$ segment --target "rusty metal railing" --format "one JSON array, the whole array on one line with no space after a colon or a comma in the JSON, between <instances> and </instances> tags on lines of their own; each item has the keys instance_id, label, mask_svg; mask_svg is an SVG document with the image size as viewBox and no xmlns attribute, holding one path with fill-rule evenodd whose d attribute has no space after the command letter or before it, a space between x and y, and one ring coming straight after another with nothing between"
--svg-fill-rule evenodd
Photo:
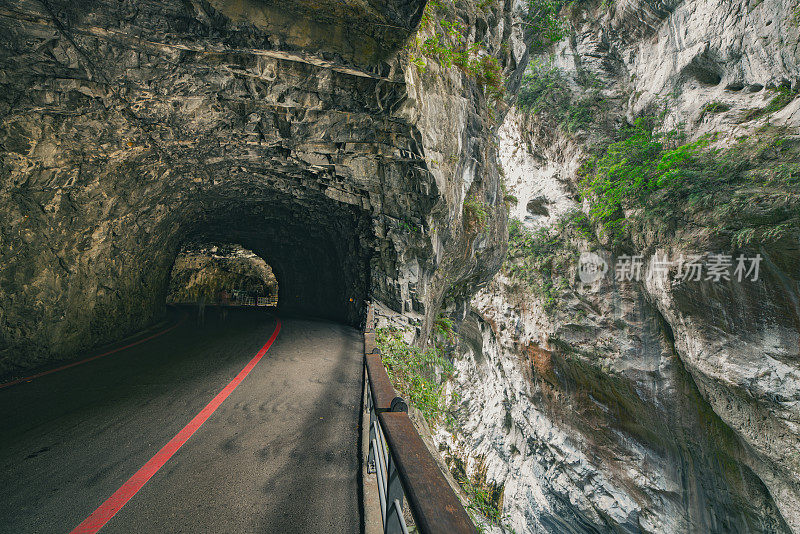
<instances>
[{"instance_id":1,"label":"rusty metal railing","mask_svg":"<svg viewBox=\"0 0 800 534\"><path fill-rule=\"evenodd\" d=\"M408 530L403 512L403 504L406 499L416 526L422 534L476 534L477 530L457 496L448 483L408 416L408 405L396 392L383 365L380 350L376 347L374 309L371 303L368 307L364 335L366 389L364 401L369 410L369 443L368 472L376 474L384 534L407 534Z\"/></svg>"}]
</instances>

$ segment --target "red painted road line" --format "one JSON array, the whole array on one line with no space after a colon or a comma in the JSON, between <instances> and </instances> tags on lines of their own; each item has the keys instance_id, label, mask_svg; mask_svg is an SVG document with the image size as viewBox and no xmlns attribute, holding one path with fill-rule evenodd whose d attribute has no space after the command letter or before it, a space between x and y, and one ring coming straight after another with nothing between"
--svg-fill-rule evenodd
<instances>
[{"instance_id":1,"label":"red painted road line","mask_svg":"<svg viewBox=\"0 0 800 534\"><path fill-rule=\"evenodd\" d=\"M137 341L121 347L116 348L101 354L97 355L78 361L73 362L56 368L45 371L26 377L0 384L0 389L12 386L23 382L27 382L43 376L57 372L95 360L135 346L158 337L175 329L186 319L185 314L177 323L168 328L143 339Z\"/></svg>"},{"instance_id":2,"label":"red painted road line","mask_svg":"<svg viewBox=\"0 0 800 534\"><path fill-rule=\"evenodd\" d=\"M270 337L264 345L235 378L156 454L85 520L73 530L70 534L93 534L100 530L145 484L175 453L214 412L222 403L239 385L266 353L277 337L282 325L278 318L275 329Z\"/></svg>"}]
</instances>

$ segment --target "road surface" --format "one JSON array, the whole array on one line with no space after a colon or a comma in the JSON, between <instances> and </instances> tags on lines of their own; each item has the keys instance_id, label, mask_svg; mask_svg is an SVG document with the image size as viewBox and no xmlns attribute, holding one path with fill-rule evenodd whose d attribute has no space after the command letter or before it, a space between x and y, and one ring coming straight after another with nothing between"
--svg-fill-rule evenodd
<instances>
[{"instance_id":1,"label":"road surface","mask_svg":"<svg viewBox=\"0 0 800 534\"><path fill-rule=\"evenodd\" d=\"M335 323L284 318L279 334L262 359L208 418L100 530L104 533L251 533L356 533L361 532L358 447L363 347L358 331ZM205 327L197 328L193 317L161 336L105 357L0 390L0 470L0 533L70 533L122 487L214 399L261 349L276 329L277 320L262 310L232 310L226 322L221 322L210 307Z\"/></svg>"}]
</instances>

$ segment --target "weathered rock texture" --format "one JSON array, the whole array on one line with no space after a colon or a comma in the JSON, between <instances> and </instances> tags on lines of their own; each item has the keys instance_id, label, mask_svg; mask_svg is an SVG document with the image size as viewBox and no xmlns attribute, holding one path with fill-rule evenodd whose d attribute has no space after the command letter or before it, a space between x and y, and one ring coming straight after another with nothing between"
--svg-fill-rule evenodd
<instances>
[{"instance_id":1,"label":"weathered rock texture","mask_svg":"<svg viewBox=\"0 0 800 534\"><path fill-rule=\"evenodd\" d=\"M758 136L764 124L786 127L784 144L796 146L800 114L800 98L777 111L768 107L777 86L794 95L800 81L797 4L789 1L640 0L620 2L576 4L570 15L571 31L541 62L562 70L576 96L599 100L596 121L572 133L546 115L509 114L500 135L500 154L510 190L520 198L512 213L531 229L545 229L560 242L553 273L539 273L539 291L531 289L508 268L477 296L461 327L462 346L456 379L450 387L461 394L457 431L440 430L437 438L444 450L503 489L502 510L516 533L563 532L800 532L800 236L795 233L776 241L754 241L741 249L703 221L675 229L643 224L634 235L634 252L646 255L643 273L652 268L649 255L660 250L675 259L680 253L759 253L764 257L758 282L679 282L669 277L619 283L612 278L616 256L603 238L588 240L557 225L565 213L586 208L579 198L578 168L591 149L623 123L645 113L662 113L664 130L683 124L690 141L707 132L718 132L717 146L729 146L742 136ZM592 248L612 265L612 274L592 284L581 284L576 273L578 253Z\"/></svg>"},{"instance_id":2,"label":"weathered rock texture","mask_svg":"<svg viewBox=\"0 0 800 534\"><path fill-rule=\"evenodd\" d=\"M171 267L183 243L195 241L239 243L270 262L281 287L281 308L355 322L370 295L411 320L424 341L443 301L455 316L478 287L488 281L503 261L506 218L491 131L493 113L481 86L464 72L430 62L422 73L403 48L422 16L424 1L102 1L8 0L0 8L0 205L0 373L13 372L114 338L149 323L163 312ZM502 488L502 509L517 532L800 532L800 402L799 236L751 246L766 258L758 283L577 283L574 259L591 244L573 235L563 236L563 269L545 295L525 287L508 268L475 298L473 312L460 314L461 354L452 388L460 393L456 433L439 429L437 439L447 454ZM719 131L721 147L769 122L798 127L799 100L769 112L770 87L798 88L798 6L787 0L623 0L572 4L569 36L554 47L552 65L567 73L576 95L588 90L580 80L596 79L603 112L592 127L569 132L548 118L510 113L501 132L499 149L509 187L520 199L513 213L531 227L558 229L559 216L581 206L576 193L577 169L591 147L638 114L663 112L664 128L685 124L691 137ZM528 57L517 16L524 2L453 3L454 15L470 30L467 39L498 59L512 89ZM667 244L660 229L645 226L634 244L642 252L686 253L721 243L713 228L684 228ZM475 197L487 212L484 226L465 221L464 200ZM613 252L590 241L610 261Z\"/></svg>"},{"instance_id":3,"label":"weathered rock texture","mask_svg":"<svg viewBox=\"0 0 800 534\"><path fill-rule=\"evenodd\" d=\"M501 263L505 233L505 210L499 201L499 177L486 123L486 99L477 84L460 71L419 74L401 48L422 16L423 0L292 2L175 1L72 2L48 0L13 0L0 5L0 132L2 226L0 240L0 373L68 354L144 326L163 312L170 269L182 243L193 240L239 243L269 261L281 286L280 308L357 323L368 294L418 318L425 330L449 285L464 281L469 287L488 279ZM462 225L462 204L468 188L488 203L487 230L478 237ZM489 39L499 51L505 16L501 5L486 11L493 17ZM519 56L507 51L501 60L509 73L518 67ZM434 166L431 154L445 154L448 160Z\"/></svg>"}]
</instances>

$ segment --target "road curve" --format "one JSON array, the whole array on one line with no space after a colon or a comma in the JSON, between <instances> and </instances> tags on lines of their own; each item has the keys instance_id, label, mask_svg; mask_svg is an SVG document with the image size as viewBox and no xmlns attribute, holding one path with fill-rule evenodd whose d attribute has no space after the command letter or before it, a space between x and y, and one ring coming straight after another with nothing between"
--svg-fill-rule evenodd
<instances>
[{"instance_id":1,"label":"road curve","mask_svg":"<svg viewBox=\"0 0 800 534\"><path fill-rule=\"evenodd\" d=\"M356 330L335 323L284 318L281 331L265 355L213 413L103 528L100 532L303 533L360 533L358 434L362 369L362 342ZM224 323L209 309L207 325L199 329L191 319L164 335L100 359L0 390L0 467L4 476L0 489L0 533L71 533L209 404L255 356L276 329L276 319L259 310L233 310Z\"/></svg>"}]
</instances>

